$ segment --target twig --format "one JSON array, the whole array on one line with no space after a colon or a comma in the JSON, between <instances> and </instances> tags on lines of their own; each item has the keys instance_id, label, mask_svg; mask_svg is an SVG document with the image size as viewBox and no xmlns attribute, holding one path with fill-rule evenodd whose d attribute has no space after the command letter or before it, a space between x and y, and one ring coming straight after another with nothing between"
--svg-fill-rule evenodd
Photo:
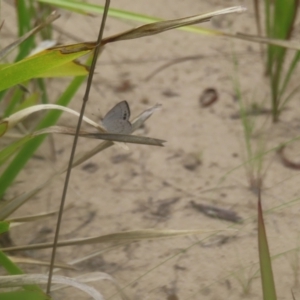
<instances>
[{"instance_id":1,"label":"twig","mask_svg":"<svg viewBox=\"0 0 300 300\"><path fill-rule=\"evenodd\" d=\"M65 180L60 207L55 234L52 253L49 271L49 274L47 286L47 294L50 294L52 277L58 239L62 217L68 186L69 181L77 143L78 139L78 135L82 121L85 109L88 99L93 76L98 56L100 52L101 42L102 38L108 11L110 3L110 0L106 0L102 19L97 41L97 46L95 50L90 70L87 82L85 94L83 98L83 101L80 114L78 121L76 132L74 139L69 162L68 169L66 175Z\"/></svg>"}]
</instances>

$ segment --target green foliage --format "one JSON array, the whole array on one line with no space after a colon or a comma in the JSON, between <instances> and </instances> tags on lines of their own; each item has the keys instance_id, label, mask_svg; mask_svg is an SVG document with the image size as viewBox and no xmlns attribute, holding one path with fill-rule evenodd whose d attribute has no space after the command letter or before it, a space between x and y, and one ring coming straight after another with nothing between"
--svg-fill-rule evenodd
<instances>
[{"instance_id":1,"label":"green foliage","mask_svg":"<svg viewBox=\"0 0 300 300\"><path fill-rule=\"evenodd\" d=\"M32 1L18 1L17 3L16 1L16 6L18 22L18 32L20 38L22 36L32 28L31 23L34 19L33 17L35 12L33 7L32 5ZM22 43L19 47L19 52L16 58L15 57L15 61L18 61L26 57L34 47L35 43L34 38L34 36L31 36Z\"/></svg>"},{"instance_id":2,"label":"green foliage","mask_svg":"<svg viewBox=\"0 0 300 300\"><path fill-rule=\"evenodd\" d=\"M9 223L7 222L0 222L0 234L2 234L8 231L9 227Z\"/></svg>"},{"instance_id":3,"label":"green foliage","mask_svg":"<svg viewBox=\"0 0 300 300\"><path fill-rule=\"evenodd\" d=\"M286 104L292 97L295 91L286 96L286 91L291 78L299 61L300 57L299 51L296 51L293 58L290 62L286 62L288 52L286 48L273 45L268 45L265 53L266 59L266 73L270 80L270 86L272 102L272 110L273 122L278 122L280 114ZM272 1L266 0L264 1L265 7L265 26L266 30L265 35L269 38L288 40L291 36L295 22L299 0L288 0L284 1L278 0ZM258 13L256 16L258 24L260 22Z\"/></svg>"},{"instance_id":4,"label":"green foliage","mask_svg":"<svg viewBox=\"0 0 300 300\"><path fill-rule=\"evenodd\" d=\"M44 293L39 291L23 290L19 290L21 291L15 291L4 293L0 293L0 296L1 300L21 300L19 299L26 300L43 300L52 299Z\"/></svg>"},{"instance_id":5,"label":"green foliage","mask_svg":"<svg viewBox=\"0 0 300 300\"><path fill-rule=\"evenodd\" d=\"M7 255L5 255L1 250L0 252L0 265L9 273L7 274L13 275L24 274L24 272L15 264L9 259ZM23 292L28 291L37 293L41 296L42 295L46 296L43 292L38 286L34 285L28 285L23 287L25 291L18 291L22 294ZM6 299L16 299L14 294L6 293L0 293L0 299L5 299L4 297L8 297ZM42 298L36 298L39 299L44 299Z\"/></svg>"},{"instance_id":6,"label":"green foliage","mask_svg":"<svg viewBox=\"0 0 300 300\"><path fill-rule=\"evenodd\" d=\"M15 63L0 65L0 75L2 79L0 83L0 102L8 89L15 88L10 96L9 103L4 112L4 116L10 115L14 112L31 105L37 101L48 102L47 84L40 77L76 76L55 103L66 107L85 80L86 68L73 63L73 60L93 50L95 45L89 44L74 45L69 47L60 47L42 52L29 58L28 56L35 46L35 36L32 35L19 45L18 53L14 59ZM284 65L287 53L285 48L269 45L267 49L267 73L270 77L272 96L273 120L277 121L281 111L286 102L292 97L295 91L286 96L287 87L300 58L300 52L296 53L289 65L288 70L284 72ZM20 172L44 140L46 136L38 136L33 139L26 137L12 143L0 151L0 165L7 163L9 158L15 155L6 167L0 178L0 198L2 197ZM265 0L266 32L268 37L286 39L290 37L295 19L298 1L294 0L283 1L277 0L273 2ZM258 221L259 252L264 299L276 300L276 295L271 263L260 200L259 200ZM254 126L247 114L238 85L236 91L238 95L247 151L248 161L252 161L253 173L257 171L256 177L260 175L262 164L263 155L254 151L250 141ZM16 7L18 22L19 38L32 29L32 25L41 7L47 11L47 5L43 4L39 7L34 1L16 1ZM9 292L0 294L0 299L29 299L33 300L50 299L36 285L27 286L22 290ZM49 3L81 13L92 12L102 12L103 7L82 2L61 0L40 0L40 2ZM142 15L111 9L110 14L121 18L146 22L152 22L158 19ZM0 251L0 263L8 273L14 275L24 273L21 269L9 259L7 255ZM35 129L42 129L56 124L62 112L58 111L52 111L47 113ZM28 97L15 85L20 84L28 85L31 80L36 81L39 90L33 91L32 95ZM212 33L213 31L191 27L184 27L184 30L206 33ZM6 232L9 228L9 222L0 222L0 233ZM51 36L51 25L44 28L47 36ZM0 128L0 135L7 129ZM38 96L41 91L43 96Z\"/></svg>"},{"instance_id":7,"label":"green foliage","mask_svg":"<svg viewBox=\"0 0 300 300\"><path fill-rule=\"evenodd\" d=\"M263 294L264 300L277 300L275 285L273 275L271 260L269 250L267 237L264 222L263 213L261 205L261 200L259 194L258 209L258 243L259 251L260 267L262 284Z\"/></svg>"},{"instance_id":8,"label":"green foliage","mask_svg":"<svg viewBox=\"0 0 300 300\"><path fill-rule=\"evenodd\" d=\"M3 196L6 190L11 184L16 177L23 168L27 162L42 143L47 136L43 135L35 138L24 145L20 150L6 169L2 174L0 178L1 183L0 188L0 197ZM75 77L57 101L56 104L66 106L68 105L78 89L85 80L85 77ZM60 117L62 113L61 111L51 111L43 118L36 128L36 129L40 129L54 125ZM16 151L18 146L18 142L15 142L13 147L10 152L5 155L10 155L14 151Z\"/></svg>"}]
</instances>

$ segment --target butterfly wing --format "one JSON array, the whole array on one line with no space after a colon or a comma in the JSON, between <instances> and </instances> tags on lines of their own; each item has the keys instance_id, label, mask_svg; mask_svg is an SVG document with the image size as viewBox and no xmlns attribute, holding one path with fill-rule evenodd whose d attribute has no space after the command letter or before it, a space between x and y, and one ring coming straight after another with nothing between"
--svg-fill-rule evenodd
<instances>
[{"instance_id":1,"label":"butterfly wing","mask_svg":"<svg viewBox=\"0 0 300 300\"><path fill-rule=\"evenodd\" d=\"M126 134L131 134L132 130L132 126L130 122L126 120L123 120L119 119L115 121L114 124L111 125L108 131L109 133Z\"/></svg>"},{"instance_id":2,"label":"butterfly wing","mask_svg":"<svg viewBox=\"0 0 300 300\"><path fill-rule=\"evenodd\" d=\"M128 104L127 101L122 101L113 107L105 116L102 122L107 131L111 133L127 134L131 134L132 128L130 121L129 123L130 113L130 109Z\"/></svg>"}]
</instances>

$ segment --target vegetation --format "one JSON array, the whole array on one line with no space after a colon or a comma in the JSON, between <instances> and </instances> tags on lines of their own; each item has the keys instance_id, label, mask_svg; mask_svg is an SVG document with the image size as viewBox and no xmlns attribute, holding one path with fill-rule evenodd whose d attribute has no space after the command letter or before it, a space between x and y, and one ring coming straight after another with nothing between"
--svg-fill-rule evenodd
<instances>
[{"instance_id":1,"label":"vegetation","mask_svg":"<svg viewBox=\"0 0 300 300\"><path fill-rule=\"evenodd\" d=\"M54 22L60 17L58 13L53 11L53 7L81 14L103 14L105 19L105 7L84 2L67 0L15 1L18 30L18 36L13 43L4 46L0 52L1 65L0 100L4 107L0 124L0 136L3 141L9 136L12 128L19 128L18 136L1 145L0 154L1 175L0 180L0 234L4 237L9 237L9 230L14 225L41 220L59 215L55 238L54 242L4 247L0 253L0 263L7 273L0 277L0 299L52 299L50 292L69 286L82 290L94 299L103 299L101 292L86 283L105 279L111 281L122 299L130 299L124 289L140 279L136 279L122 287L110 274L97 272L85 274L84 278L66 277L52 274L54 267L65 270L74 270L74 265L103 253L103 249L72 262L64 263L55 262L56 247L87 245L105 243L115 243L107 251L119 246L128 245L134 241L154 239L165 239L206 233L205 238L196 241L189 247L169 256L161 263L145 273L152 271L168 261L177 258L206 239L216 236L220 230L207 233L203 228L197 229L178 230L172 228L160 230L156 229L125 230L104 235L73 239L58 240L60 221L63 215L65 194L63 192L61 210L14 218L13 213L63 174L67 173L64 192L68 191L68 179L72 168L83 163L100 152L112 146L127 148L126 143L141 144L149 146L163 146L165 141L157 138L133 135L161 105L156 105L144 111L135 119L129 122L129 118L117 121L128 121L132 130L129 134L110 132L104 124L98 124L83 114L87 103L96 61L105 45L118 41L137 39L151 35L159 34L172 29L178 29L198 34L227 37L233 39L242 39L266 44L266 48L261 47L266 73L270 80L272 122L277 122L284 108L297 92L298 86L290 91L289 86L299 60L299 52L300 46L290 42L296 20L298 1L264 1L264 11L258 1L254 1L258 36L251 36L243 34L230 34L223 31L202 28L194 25L203 22L209 21L212 17L245 11L240 7L235 7L189 17L166 21L140 14L109 8L108 16L126 20L142 22L148 24L111 36L102 38L103 25L99 30L99 41L83 42L70 45L47 45L42 49L37 49L41 41L52 40ZM257 229L259 266L245 285L241 279L237 279L244 287L244 292L249 293L251 282L261 274L263 299L277 299L275 281L273 277L272 258L270 254L262 204L263 163L266 156L283 146L279 144L268 151L264 140L260 139L257 149L253 148L254 119L249 115L239 81L238 58L234 57L235 74L234 83L234 90L238 100L247 157L241 166L245 166L250 185L257 195ZM13 187L15 180L39 147L44 143L47 134L61 134L75 136L75 141L72 150L74 154L78 137L102 140L97 146L82 154L72 156L68 166L63 166L44 182L31 190L19 191L16 197L7 198L7 191ZM31 274L24 272L18 265L29 261L23 257L20 262L11 252L37 249L52 249L52 263L46 263L50 268L50 278L44 274ZM48 78L60 78L70 77L74 78L64 87L64 91L53 101ZM87 80L87 85L82 108L80 113L68 108L74 96ZM57 126L63 111L80 118L77 128ZM22 125L26 118L33 123L32 130L28 131ZM80 129L81 120L93 127L94 131ZM287 62L289 47L297 50L291 60ZM43 113L40 120L33 120L32 113ZM265 19L265 38L261 37L263 31L261 19ZM287 202L284 207L297 203L297 199ZM221 229L226 230L236 229L237 224ZM32 264L45 265L43 261L35 260ZM48 282L48 289L40 288ZM214 213L226 212L217 209ZM280 208L274 207L266 213ZM235 277L237 272L231 272ZM289 139L286 144L293 142Z\"/></svg>"}]
</instances>

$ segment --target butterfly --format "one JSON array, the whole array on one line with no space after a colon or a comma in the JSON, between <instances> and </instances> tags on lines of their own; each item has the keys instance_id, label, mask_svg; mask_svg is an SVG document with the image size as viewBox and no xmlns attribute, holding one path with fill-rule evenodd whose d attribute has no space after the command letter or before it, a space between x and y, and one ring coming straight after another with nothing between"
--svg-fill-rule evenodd
<instances>
[{"instance_id":1,"label":"butterfly","mask_svg":"<svg viewBox=\"0 0 300 300\"><path fill-rule=\"evenodd\" d=\"M124 134L130 134L132 131L132 126L129 120L130 116L130 109L128 103L124 100L115 105L104 117L102 121L102 123L104 127L109 133Z\"/></svg>"}]
</instances>

